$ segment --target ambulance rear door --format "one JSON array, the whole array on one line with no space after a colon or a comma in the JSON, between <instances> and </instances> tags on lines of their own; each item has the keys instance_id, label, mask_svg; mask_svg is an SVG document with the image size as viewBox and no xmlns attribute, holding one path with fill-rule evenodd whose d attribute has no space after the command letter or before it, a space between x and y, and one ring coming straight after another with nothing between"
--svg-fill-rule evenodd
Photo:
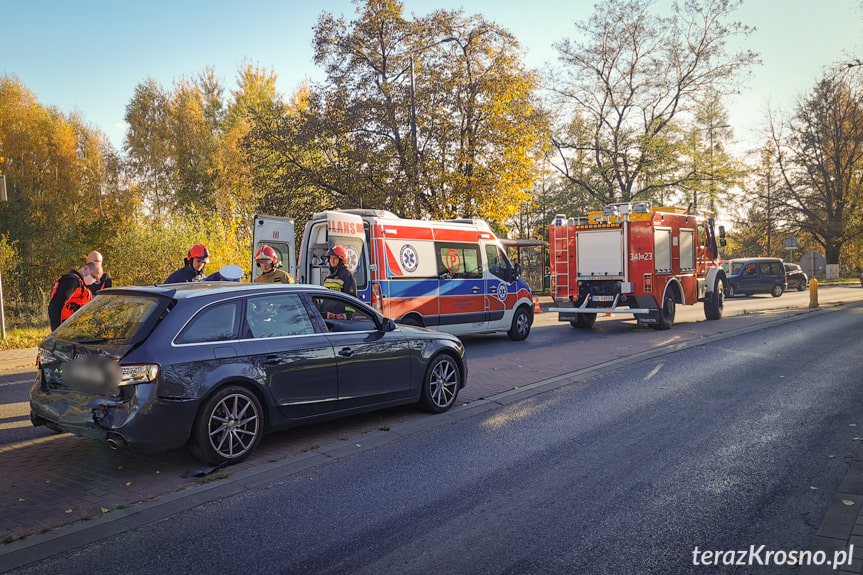
<instances>
[{"instance_id":1,"label":"ambulance rear door","mask_svg":"<svg viewBox=\"0 0 863 575\"><path fill-rule=\"evenodd\" d=\"M297 272L295 240L294 232L295 228L293 219L280 217L255 215L253 219L253 243L251 273L251 282L262 272L255 263L254 256L263 245L267 245L273 248L276 252L284 270L291 274L293 278L297 279Z\"/></svg>"},{"instance_id":2,"label":"ambulance rear door","mask_svg":"<svg viewBox=\"0 0 863 575\"><path fill-rule=\"evenodd\" d=\"M323 217L307 223L303 241L303 252L300 259L300 281L320 286L330 271L326 255L329 249L336 245L340 245L345 249L347 256L346 267L354 274L357 285L357 297L368 303L370 299L370 284L368 276L367 236L366 224L360 215L338 211L323 212Z\"/></svg>"}]
</instances>

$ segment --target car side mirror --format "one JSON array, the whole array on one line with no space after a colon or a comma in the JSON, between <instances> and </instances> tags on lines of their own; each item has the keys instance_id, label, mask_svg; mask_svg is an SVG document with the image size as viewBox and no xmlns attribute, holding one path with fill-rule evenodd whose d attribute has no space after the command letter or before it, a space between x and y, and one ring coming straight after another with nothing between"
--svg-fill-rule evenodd
<instances>
[{"instance_id":1,"label":"car side mirror","mask_svg":"<svg viewBox=\"0 0 863 575\"><path fill-rule=\"evenodd\" d=\"M522 268L520 264L521 263L516 262L514 265L514 275L513 279L515 279L519 278L522 274Z\"/></svg>"},{"instance_id":2,"label":"car side mirror","mask_svg":"<svg viewBox=\"0 0 863 575\"><path fill-rule=\"evenodd\" d=\"M384 318L383 323L383 331L386 332L394 331L396 328L394 320L390 318Z\"/></svg>"}]
</instances>

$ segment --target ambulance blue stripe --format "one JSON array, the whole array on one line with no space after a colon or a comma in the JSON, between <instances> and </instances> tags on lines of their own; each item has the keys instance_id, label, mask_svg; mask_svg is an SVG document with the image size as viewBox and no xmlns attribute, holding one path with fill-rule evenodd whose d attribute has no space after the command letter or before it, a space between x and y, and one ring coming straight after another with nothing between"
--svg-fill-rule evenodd
<instances>
[{"instance_id":1,"label":"ambulance blue stripe","mask_svg":"<svg viewBox=\"0 0 863 575\"><path fill-rule=\"evenodd\" d=\"M406 298L434 296L438 288L438 280L393 280L389 282L389 296L395 298Z\"/></svg>"}]
</instances>

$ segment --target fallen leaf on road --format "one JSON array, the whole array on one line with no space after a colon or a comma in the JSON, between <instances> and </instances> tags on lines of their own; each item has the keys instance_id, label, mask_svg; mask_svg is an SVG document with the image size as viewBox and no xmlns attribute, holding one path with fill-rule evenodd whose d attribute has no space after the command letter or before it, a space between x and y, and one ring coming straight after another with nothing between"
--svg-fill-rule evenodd
<instances>
[{"instance_id":1,"label":"fallen leaf on road","mask_svg":"<svg viewBox=\"0 0 863 575\"><path fill-rule=\"evenodd\" d=\"M18 501L21 502L25 502L25 499L23 498L19 498Z\"/></svg>"},{"instance_id":2,"label":"fallen leaf on road","mask_svg":"<svg viewBox=\"0 0 863 575\"><path fill-rule=\"evenodd\" d=\"M109 513L110 511L110 510L105 508L101 508L101 512L104 513Z\"/></svg>"},{"instance_id":3,"label":"fallen leaf on road","mask_svg":"<svg viewBox=\"0 0 863 575\"><path fill-rule=\"evenodd\" d=\"M132 482L128 482L127 481L126 486L131 486L132 484Z\"/></svg>"},{"instance_id":4,"label":"fallen leaf on road","mask_svg":"<svg viewBox=\"0 0 863 575\"><path fill-rule=\"evenodd\" d=\"M845 499L844 498L841 502L847 506L852 506L855 504L854 501Z\"/></svg>"},{"instance_id":5,"label":"fallen leaf on road","mask_svg":"<svg viewBox=\"0 0 863 575\"><path fill-rule=\"evenodd\" d=\"M65 512L65 514L70 514L74 511L71 509L67 509Z\"/></svg>"},{"instance_id":6,"label":"fallen leaf on road","mask_svg":"<svg viewBox=\"0 0 863 575\"><path fill-rule=\"evenodd\" d=\"M810 489L813 490L818 490L819 488L814 486L810 486Z\"/></svg>"},{"instance_id":7,"label":"fallen leaf on road","mask_svg":"<svg viewBox=\"0 0 863 575\"><path fill-rule=\"evenodd\" d=\"M121 471L125 468L121 465L117 467L117 470L121 470Z\"/></svg>"}]
</instances>

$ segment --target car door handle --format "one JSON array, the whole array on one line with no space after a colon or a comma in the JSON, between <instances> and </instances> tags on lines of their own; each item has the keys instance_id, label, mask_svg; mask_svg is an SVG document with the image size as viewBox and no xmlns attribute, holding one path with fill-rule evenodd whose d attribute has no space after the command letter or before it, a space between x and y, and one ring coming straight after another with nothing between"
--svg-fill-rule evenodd
<instances>
[{"instance_id":1,"label":"car door handle","mask_svg":"<svg viewBox=\"0 0 863 575\"><path fill-rule=\"evenodd\" d=\"M263 362L264 365L268 366L272 366L281 364L282 362L279 356L273 355L271 355L266 357L266 358Z\"/></svg>"},{"instance_id":2,"label":"car door handle","mask_svg":"<svg viewBox=\"0 0 863 575\"><path fill-rule=\"evenodd\" d=\"M475 286L472 288L472 292L475 293L479 293L481 288L477 286Z\"/></svg>"},{"instance_id":3,"label":"car door handle","mask_svg":"<svg viewBox=\"0 0 863 575\"><path fill-rule=\"evenodd\" d=\"M350 357L353 355L353 351L351 348L345 347L338 352L339 355L343 357Z\"/></svg>"}]
</instances>

